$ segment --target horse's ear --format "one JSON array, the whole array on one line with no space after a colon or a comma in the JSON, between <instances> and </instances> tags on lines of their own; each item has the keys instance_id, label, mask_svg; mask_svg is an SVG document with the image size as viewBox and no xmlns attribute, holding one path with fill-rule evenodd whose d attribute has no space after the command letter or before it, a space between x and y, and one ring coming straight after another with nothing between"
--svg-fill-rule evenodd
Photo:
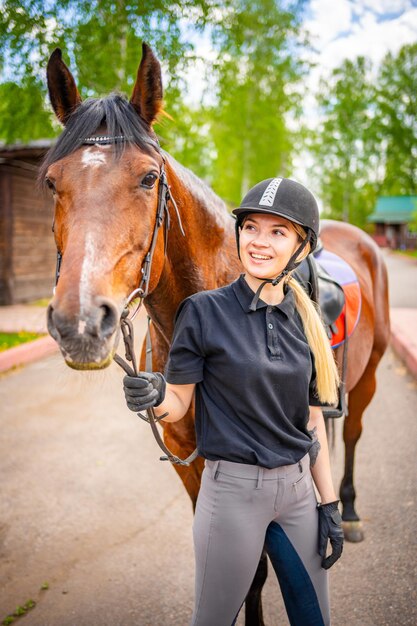
<instances>
[{"instance_id":1,"label":"horse's ear","mask_svg":"<svg viewBox=\"0 0 417 626\"><path fill-rule=\"evenodd\" d=\"M66 124L70 115L81 103L81 99L74 79L69 69L62 60L62 54L60 49L56 48L51 55L47 67L47 80L50 99L52 106L59 121L64 125Z\"/></svg>"},{"instance_id":2,"label":"horse's ear","mask_svg":"<svg viewBox=\"0 0 417 626\"><path fill-rule=\"evenodd\" d=\"M138 70L136 82L133 91L130 102L145 122L150 126L155 120L162 109L162 101L163 93L161 71L160 63L149 46L145 42L142 45L142 58Z\"/></svg>"}]
</instances>

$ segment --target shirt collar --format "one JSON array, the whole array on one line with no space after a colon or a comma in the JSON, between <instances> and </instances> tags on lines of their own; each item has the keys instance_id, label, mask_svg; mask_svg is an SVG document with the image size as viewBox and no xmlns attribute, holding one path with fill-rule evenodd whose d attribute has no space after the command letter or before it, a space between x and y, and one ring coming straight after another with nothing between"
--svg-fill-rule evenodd
<instances>
[{"instance_id":1,"label":"shirt collar","mask_svg":"<svg viewBox=\"0 0 417 626\"><path fill-rule=\"evenodd\" d=\"M237 298L245 313L251 313L250 306L254 295L254 291L250 287L246 281L243 274L241 274L238 279L233 282L232 287ZM289 318L294 314L295 305L294 292L288 285L284 287L284 298L280 304L270 306L281 311ZM260 298L257 303L257 310L269 306Z\"/></svg>"}]
</instances>

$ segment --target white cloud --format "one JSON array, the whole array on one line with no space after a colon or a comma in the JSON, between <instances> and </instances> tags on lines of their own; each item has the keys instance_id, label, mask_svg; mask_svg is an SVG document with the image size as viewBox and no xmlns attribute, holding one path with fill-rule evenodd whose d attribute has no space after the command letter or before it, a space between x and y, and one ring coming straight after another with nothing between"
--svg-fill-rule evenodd
<instances>
[{"instance_id":1,"label":"white cloud","mask_svg":"<svg viewBox=\"0 0 417 626\"><path fill-rule=\"evenodd\" d=\"M408 10L413 7L413 0L360 0L355 2L354 1L355 8L357 4L359 6L363 5L367 9L369 9L376 13L381 15L390 14L395 14L399 12Z\"/></svg>"},{"instance_id":2,"label":"white cloud","mask_svg":"<svg viewBox=\"0 0 417 626\"><path fill-rule=\"evenodd\" d=\"M352 60L361 55L370 58L376 69L384 56L389 52L396 54L403 45L417 42L417 11L416 0L323 0L312 0L309 5L308 17L304 26L313 36L312 42L317 52L313 54L307 51L304 56L318 65L308 74L307 83L309 93L304 103L304 122L311 128L316 128L319 121L319 116L314 96L318 91L320 77L325 77L346 59ZM303 154L295 160L294 175L313 189L317 188L316 181L308 180L309 154Z\"/></svg>"},{"instance_id":3,"label":"white cloud","mask_svg":"<svg viewBox=\"0 0 417 626\"><path fill-rule=\"evenodd\" d=\"M322 47L335 38L350 29L352 14L352 3L348 0L311 0L308 11L311 17L305 22L304 26L311 34L313 38L313 44L318 44Z\"/></svg>"},{"instance_id":4,"label":"white cloud","mask_svg":"<svg viewBox=\"0 0 417 626\"><path fill-rule=\"evenodd\" d=\"M388 51L395 53L404 45L417 41L417 8L413 8L396 18L378 22L374 13L366 12L358 23L353 24L351 32L345 36L334 40L323 47L319 56L319 64L324 69L331 69L338 66L345 58L352 59L359 55L369 56L373 63L379 63Z\"/></svg>"},{"instance_id":5,"label":"white cloud","mask_svg":"<svg viewBox=\"0 0 417 626\"><path fill-rule=\"evenodd\" d=\"M357 0L353 2L342 0L333 3L338 9L338 14L329 9L329 0L312 0L308 18L304 27L314 34L313 43L315 47L315 53L307 51L305 56L316 63L316 67L310 72L307 81L307 86L310 93L317 93L320 77L325 77L346 59L352 60L361 55L369 57L376 68L387 52L397 53L402 46L417 41L417 9L413 0ZM374 12L377 8L381 15L382 8L387 6L391 12L404 9L403 13L394 18L382 19ZM315 116L310 100L306 108L308 117L312 120ZM353 9L347 23L346 18L349 11L348 6Z\"/></svg>"},{"instance_id":6,"label":"white cloud","mask_svg":"<svg viewBox=\"0 0 417 626\"><path fill-rule=\"evenodd\" d=\"M205 94L205 102L209 102L210 98L207 92L209 86L207 83L207 65L214 61L216 57L216 52L211 41L211 34L208 29L202 33L197 32L191 28L187 28L187 23L183 22L183 27L187 40L194 45L194 54L198 57L194 62L189 64L186 72L183 76L187 84L187 92L185 95L185 101L189 104L199 106Z\"/></svg>"}]
</instances>

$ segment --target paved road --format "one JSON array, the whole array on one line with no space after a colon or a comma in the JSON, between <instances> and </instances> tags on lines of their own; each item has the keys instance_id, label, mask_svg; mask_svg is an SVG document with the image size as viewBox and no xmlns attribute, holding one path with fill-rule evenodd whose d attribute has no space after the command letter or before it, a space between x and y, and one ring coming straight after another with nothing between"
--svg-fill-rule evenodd
<instances>
[{"instance_id":1,"label":"paved road","mask_svg":"<svg viewBox=\"0 0 417 626\"><path fill-rule=\"evenodd\" d=\"M0 516L0 619L32 597L38 604L24 619L25 626L186 626L191 615L193 578L191 531L192 517L190 503L173 469L158 461L159 453L146 425L125 409L120 386L121 373L114 367L101 373L76 373L66 368L59 357L52 357L0 378L1 433L0 438L1 511ZM415 408L417 404L417 387L390 351L379 368L377 394L365 417L363 435L358 447L356 473L358 509L365 523L366 540L361 544L347 545L342 559L331 571L333 606L333 626L410 626L416 624L415 560L416 494L414 474L416 451ZM267 626L287 624L275 579L270 575L264 596ZM334 457L334 474L339 481L343 456L339 422ZM49 582L49 590L39 591L43 582Z\"/></svg>"},{"instance_id":2,"label":"paved road","mask_svg":"<svg viewBox=\"0 0 417 626\"><path fill-rule=\"evenodd\" d=\"M387 250L384 250L384 257L387 265L389 276L389 284L390 302L392 307L413 308L417 308L417 259Z\"/></svg>"}]
</instances>

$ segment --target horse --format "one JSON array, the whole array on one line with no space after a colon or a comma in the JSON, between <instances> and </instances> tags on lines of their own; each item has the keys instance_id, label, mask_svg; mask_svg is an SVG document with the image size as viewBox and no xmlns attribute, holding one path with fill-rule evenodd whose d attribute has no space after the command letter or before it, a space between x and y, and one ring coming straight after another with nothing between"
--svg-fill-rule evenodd
<instances>
[{"instance_id":1,"label":"horse","mask_svg":"<svg viewBox=\"0 0 417 626\"><path fill-rule=\"evenodd\" d=\"M120 320L130 294L147 278L144 305L151 320L152 368L163 372L173 332L175 312L183 299L196 292L220 287L235 279L242 270L236 249L234 222L225 204L208 186L161 148L154 130L155 121L162 112L162 84L160 64L150 47L143 43L141 60L130 101L117 94L82 102L73 77L58 48L53 52L47 66L48 89L53 110L65 128L40 168L40 179L51 191L55 200L54 233L58 253L57 286L47 312L48 330L59 345L65 361L71 368L82 370L106 368L112 362L120 337ZM348 540L359 541L364 537L361 522L355 508L354 451L362 429L362 414L376 391L375 371L390 339L386 268L378 248L369 236L354 226L329 220L322 225L321 238L326 248L337 253L349 263L359 278L362 300L361 318L350 340L346 383L349 411L344 423L345 469L340 489L345 533ZM164 441L175 455L189 456L195 447L194 410L193 405L180 422L162 424ZM264 554L246 601L246 625L263 626L261 590L266 577L267 560ZM204 460L198 457L188 466L174 465L195 507ZM162 216L158 213L159 199L165 184L168 201ZM155 223L164 221L165 228L155 229ZM142 348L141 369L145 363L145 352ZM149 269L149 251L152 246L152 257Z\"/></svg>"}]
</instances>

